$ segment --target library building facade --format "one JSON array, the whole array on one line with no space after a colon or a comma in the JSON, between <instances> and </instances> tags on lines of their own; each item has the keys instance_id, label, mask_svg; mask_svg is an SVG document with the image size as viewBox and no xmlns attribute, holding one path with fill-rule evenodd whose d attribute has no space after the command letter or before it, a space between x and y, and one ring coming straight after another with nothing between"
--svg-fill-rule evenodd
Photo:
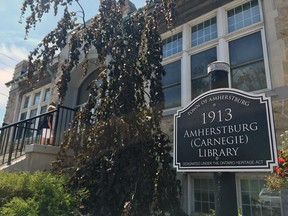
<instances>
[{"instance_id":1,"label":"library building facade","mask_svg":"<svg viewBox=\"0 0 288 216\"><path fill-rule=\"evenodd\" d=\"M178 0L176 6L176 15L175 26L172 30L160 29L163 42L163 65L167 73L162 79L165 102L162 124L163 131L169 135L173 149L173 163L182 186L182 202L184 211L190 216L208 215L211 210L216 209L222 196L218 186L234 195L230 200L226 194L221 202L234 207L244 216L288 216L288 193L285 188L281 191L268 191L264 178L272 174L273 168L278 163L277 149L281 149L281 134L288 130L288 0ZM44 115L51 101L57 101L57 92L55 84L59 78L59 68L69 48L63 50L42 79L30 88L24 84L26 61L17 64L13 80L5 84L11 88L4 121L6 130L17 121L24 125L25 118L35 119L32 125L37 125L42 120L36 116ZM71 111L66 107L75 108L80 107L88 97L87 86L98 74L100 70L90 68L84 80L78 68L71 72L71 78L62 108L66 113ZM51 155L55 150L47 153L49 147L35 146L26 151L26 155L30 154L32 160L32 153L41 153L40 157ZM211 88L217 79L225 79L224 84ZM27 168L35 163L27 161L20 166ZM20 140L25 130L21 129L16 134ZM222 71L220 78L213 74L215 70ZM57 125L60 135L66 127ZM72 117L66 117L61 122L69 121ZM89 53L92 59L97 53ZM12 164L8 157L8 164ZM217 186L216 181L221 182ZM54 142L58 141L56 136Z\"/></svg>"}]
</instances>

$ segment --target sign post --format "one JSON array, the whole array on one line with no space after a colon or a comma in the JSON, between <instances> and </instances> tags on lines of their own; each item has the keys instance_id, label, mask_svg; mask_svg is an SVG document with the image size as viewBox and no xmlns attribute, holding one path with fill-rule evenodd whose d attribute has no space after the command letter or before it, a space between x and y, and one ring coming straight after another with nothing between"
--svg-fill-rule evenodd
<instances>
[{"instance_id":1,"label":"sign post","mask_svg":"<svg viewBox=\"0 0 288 216\"><path fill-rule=\"evenodd\" d=\"M228 64L221 62L214 62L208 66L208 70L210 78L211 90L195 98L188 106L177 112L174 117L174 165L178 171L191 172L213 172L215 184L216 216L231 215L237 215L237 207L235 177L235 172L247 172L272 171L277 161L277 154L272 111L271 100L263 94L252 94L235 89L228 88L228 74L229 68Z\"/></svg>"},{"instance_id":2,"label":"sign post","mask_svg":"<svg viewBox=\"0 0 288 216\"><path fill-rule=\"evenodd\" d=\"M237 215L238 212L237 207L236 184L235 173L233 172L227 173L229 172L214 172L213 175L214 179L215 197L215 215L218 216L229 214L227 215ZM220 88L229 87L228 77L229 69L229 65L222 62L216 62L209 65L207 69L210 77L210 89L215 89ZM213 117L213 113L212 115L209 116Z\"/></svg>"}]
</instances>

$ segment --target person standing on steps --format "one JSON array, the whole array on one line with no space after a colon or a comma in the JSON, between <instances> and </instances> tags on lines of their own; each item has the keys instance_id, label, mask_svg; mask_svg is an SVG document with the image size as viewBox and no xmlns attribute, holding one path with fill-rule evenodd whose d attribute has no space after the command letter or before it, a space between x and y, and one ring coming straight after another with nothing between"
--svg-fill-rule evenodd
<instances>
[{"instance_id":1,"label":"person standing on steps","mask_svg":"<svg viewBox=\"0 0 288 216\"><path fill-rule=\"evenodd\" d=\"M53 123L53 113L48 113L48 114L44 116L44 120L39 128L43 130L42 131L41 144L52 144L53 140L53 127L52 129ZM50 112L56 109L56 106L54 104L50 104L47 109L47 112Z\"/></svg>"}]
</instances>

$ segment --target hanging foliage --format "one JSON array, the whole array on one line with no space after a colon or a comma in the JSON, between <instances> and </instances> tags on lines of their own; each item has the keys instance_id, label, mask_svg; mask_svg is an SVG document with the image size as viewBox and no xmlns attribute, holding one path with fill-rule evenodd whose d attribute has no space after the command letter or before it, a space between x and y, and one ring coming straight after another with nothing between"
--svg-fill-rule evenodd
<instances>
[{"instance_id":1,"label":"hanging foliage","mask_svg":"<svg viewBox=\"0 0 288 216\"><path fill-rule=\"evenodd\" d=\"M79 188L87 190L89 196L83 199L84 210L92 215L148 215L163 215L167 213L178 216L182 214L179 201L180 189L179 183L176 179L176 174L172 166L171 148L167 137L161 130L160 125L164 103L161 80L165 72L161 64L162 58L162 48L161 39L158 32L160 21L165 19L169 28L172 24L175 13L176 0L162 0L152 6L150 4L132 14L127 18L122 17L123 8L128 1L122 0L101 0L98 14L88 23L77 25L75 19L75 13L69 12L68 7L72 0L25 0L22 9L23 18L29 6L32 15L27 17L26 32L40 20L44 14L50 12L52 4L56 15L60 6L65 7L63 19L58 23L58 27L50 33L29 57L29 79L33 76L34 71L45 72L45 67L54 58L56 53L69 46L69 54L65 62L61 66L62 76L57 84L60 102L64 100L72 71L82 62L84 76L88 69L88 55L91 50L96 50L98 60L101 70L97 79L91 82L90 94L87 102L83 108L77 115L70 131L66 132L65 140L61 147L57 171L71 173L71 187ZM64 155L67 149L73 149L74 153L73 161ZM80 0L74 0L79 4Z\"/></svg>"}]
</instances>

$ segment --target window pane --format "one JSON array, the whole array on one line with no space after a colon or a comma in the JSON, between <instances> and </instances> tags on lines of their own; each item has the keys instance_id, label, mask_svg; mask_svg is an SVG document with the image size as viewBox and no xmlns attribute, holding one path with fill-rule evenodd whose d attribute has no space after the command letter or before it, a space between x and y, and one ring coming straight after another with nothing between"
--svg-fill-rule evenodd
<instances>
[{"instance_id":1,"label":"window pane","mask_svg":"<svg viewBox=\"0 0 288 216\"><path fill-rule=\"evenodd\" d=\"M205 92L209 90L210 88L210 84L209 80L207 76L207 66L211 63L217 60L217 55L216 48L212 48L210 49L202 52L191 56L191 70L192 84L191 82L192 88L191 87L192 93L192 99Z\"/></svg>"},{"instance_id":2,"label":"window pane","mask_svg":"<svg viewBox=\"0 0 288 216\"><path fill-rule=\"evenodd\" d=\"M261 20L260 15L260 11L258 3L258 0L253 0L249 2L239 6L227 12L228 20L228 32L232 32L258 22Z\"/></svg>"},{"instance_id":3,"label":"window pane","mask_svg":"<svg viewBox=\"0 0 288 216\"><path fill-rule=\"evenodd\" d=\"M242 212L244 216L253 216L251 214L251 210L249 205L242 205Z\"/></svg>"},{"instance_id":4,"label":"window pane","mask_svg":"<svg viewBox=\"0 0 288 216\"><path fill-rule=\"evenodd\" d=\"M26 96L28 97L25 97L25 99L23 107L25 109L28 107L30 96Z\"/></svg>"},{"instance_id":5,"label":"window pane","mask_svg":"<svg viewBox=\"0 0 288 216\"><path fill-rule=\"evenodd\" d=\"M203 43L211 40L217 37L217 30L216 21L216 17L214 17L212 18L192 27L191 32L192 37L191 40L192 47L195 46L199 45Z\"/></svg>"},{"instance_id":6,"label":"window pane","mask_svg":"<svg viewBox=\"0 0 288 216\"><path fill-rule=\"evenodd\" d=\"M27 112L23 112L25 113L21 113L20 120L25 120L27 115Z\"/></svg>"},{"instance_id":7,"label":"window pane","mask_svg":"<svg viewBox=\"0 0 288 216\"><path fill-rule=\"evenodd\" d=\"M195 202L195 212L202 212L201 206L201 202Z\"/></svg>"},{"instance_id":8,"label":"window pane","mask_svg":"<svg viewBox=\"0 0 288 216\"><path fill-rule=\"evenodd\" d=\"M34 97L33 105L38 105L40 101L40 92L39 92L35 94Z\"/></svg>"},{"instance_id":9,"label":"window pane","mask_svg":"<svg viewBox=\"0 0 288 216\"><path fill-rule=\"evenodd\" d=\"M34 109L30 111L30 115L29 118L31 118L35 116L36 116L37 112L37 109Z\"/></svg>"},{"instance_id":10,"label":"window pane","mask_svg":"<svg viewBox=\"0 0 288 216\"><path fill-rule=\"evenodd\" d=\"M203 202L202 205L202 212L207 212L208 213L210 209L209 206L209 204L205 202Z\"/></svg>"},{"instance_id":11,"label":"window pane","mask_svg":"<svg viewBox=\"0 0 288 216\"><path fill-rule=\"evenodd\" d=\"M166 73L164 77L163 75L162 82L163 87L173 84L182 82L181 81L181 60L179 60L172 63L168 64L164 66L164 69Z\"/></svg>"},{"instance_id":12,"label":"window pane","mask_svg":"<svg viewBox=\"0 0 288 216\"><path fill-rule=\"evenodd\" d=\"M196 190L195 189L194 196L195 200L197 201L201 201L201 192ZM195 187L196 187L196 186L195 185Z\"/></svg>"},{"instance_id":13,"label":"window pane","mask_svg":"<svg viewBox=\"0 0 288 216\"><path fill-rule=\"evenodd\" d=\"M173 86L163 89L164 96L165 102L165 109L176 107L181 105L181 85L179 84L174 86Z\"/></svg>"},{"instance_id":14,"label":"window pane","mask_svg":"<svg viewBox=\"0 0 288 216\"><path fill-rule=\"evenodd\" d=\"M182 51L182 32L179 33L173 36L163 40L163 58L170 56Z\"/></svg>"},{"instance_id":15,"label":"window pane","mask_svg":"<svg viewBox=\"0 0 288 216\"><path fill-rule=\"evenodd\" d=\"M210 90L210 84L209 77L205 77L201 78L192 80L192 99L196 98L196 97L205 92Z\"/></svg>"},{"instance_id":16,"label":"window pane","mask_svg":"<svg viewBox=\"0 0 288 216\"><path fill-rule=\"evenodd\" d=\"M260 31L256 33L252 34L236 40L229 43L229 49L231 72L232 83L232 87L246 91L253 91L267 88L265 67L264 63L262 43Z\"/></svg>"},{"instance_id":17,"label":"window pane","mask_svg":"<svg viewBox=\"0 0 288 216\"><path fill-rule=\"evenodd\" d=\"M203 191L202 194L202 199L203 203L205 200L207 202L208 201L208 197L209 197L208 191Z\"/></svg>"},{"instance_id":18,"label":"window pane","mask_svg":"<svg viewBox=\"0 0 288 216\"><path fill-rule=\"evenodd\" d=\"M264 89L267 87L265 70L264 65L264 61L260 61L255 63L236 68L232 69L231 67L231 69L232 87L246 91L253 91L257 90Z\"/></svg>"},{"instance_id":19,"label":"window pane","mask_svg":"<svg viewBox=\"0 0 288 216\"><path fill-rule=\"evenodd\" d=\"M41 107L40 114L42 114L46 112L47 112L47 105L45 105Z\"/></svg>"},{"instance_id":20,"label":"window pane","mask_svg":"<svg viewBox=\"0 0 288 216\"><path fill-rule=\"evenodd\" d=\"M231 67L235 66L249 62L261 59L263 59L263 51L261 37L260 31L256 33L252 34L233 41L229 43L230 59L230 65Z\"/></svg>"},{"instance_id":21,"label":"window pane","mask_svg":"<svg viewBox=\"0 0 288 216\"><path fill-rule=\"evenodd\" d=\"M45 90L45 92L44 96L43 101L48 101L48 100L50 96L50 88L49 88Z\"/></svg>"},{"instance_id":22,"label":"window pane","mask_svg":"<svg viewBox=\"0 0 288 216\"><path fill-rule=\"evenodd\" d=\"M207 65L217 60L217 57L216 48L213 48L205 51L191 56L191 71L192 79L201 76L206 76L207 74Z\"/></svg>"},{"instance_id":23,"label":"window pane","mask_svg":"<svg viewBox=\"0 0 288 216\"><path fill-rule=\"evenodd\" d=\"M172 63L166 65L165 64L164 69L166 73L164 77L163 75L162 81L163 89L165 104L165 109L169 108L176 107L181 105L181 60L179 60Z\"/></svg>"},{"instance_id":24,"label":"window pane","mask_svg":"<svg viewBox=\"0 0 288 216\"><path fill-rule=\"evenodd\" d=\"M249 191L249 181L245 179L244 179L240 181L241 185L241 190L244 191Z\"/></svg>"}]
</instances>

